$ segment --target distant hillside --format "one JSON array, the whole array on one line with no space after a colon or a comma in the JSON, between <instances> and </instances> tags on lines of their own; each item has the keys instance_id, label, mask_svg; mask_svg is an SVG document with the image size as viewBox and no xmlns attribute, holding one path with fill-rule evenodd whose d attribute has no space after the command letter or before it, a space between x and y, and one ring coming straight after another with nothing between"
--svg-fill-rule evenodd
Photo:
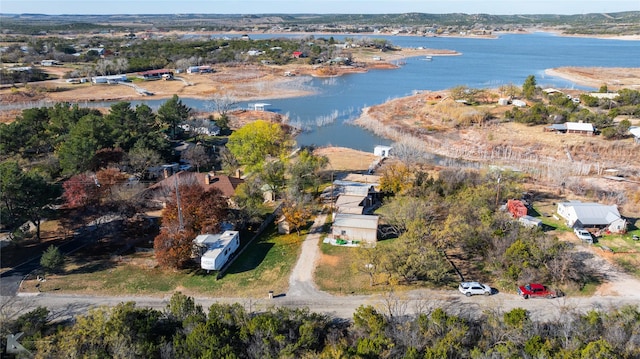
<instances>
[{"instance_id":1,"label":"distant hillside","mask_svg":"<svg viewBox=\"0 0 640 359\"><path fill-rule=\"evenodd\" d=\"M276 30L309 32L320 31L349 32L367 32L385 27L401 28L406 32L417 31L427 28L445 28L449 30L469 30L473 29L498 30L538 27L545 28L556 28L567 33L617 35L640 34L640 11L567 15L540 14L536 15L500 15L455 13L445 14L412 13L396 14L275 14L253 15L190 14L154 15L52 15L30 14L0 14L4 33L34 34L60 32L120 30L138 30L156 28L168 30L190 30L197 29L213 31L271 31Z\"/></svg>"}]
</instances>

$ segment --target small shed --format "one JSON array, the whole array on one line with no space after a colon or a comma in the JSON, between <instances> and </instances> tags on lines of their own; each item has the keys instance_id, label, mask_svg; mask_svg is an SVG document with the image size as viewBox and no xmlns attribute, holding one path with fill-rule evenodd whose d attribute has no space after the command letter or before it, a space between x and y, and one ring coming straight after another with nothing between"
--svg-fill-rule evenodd
<instances>
[{"instance_id":1,"label":"small shed","mask_svg":"<svg viewBox=\"0 0 640 359\"><path fill-rule=\"evenodd\" d=\"M375 156L384 157L389 157L391 154L392 147L388 146L380 145L378 145L374 147L374 154Z\"/></svg>"},{"instance_id":2,"label":"small shed","mask_svg":"<svg viewBox=\"0 0 640 359\"><path fill-rule=\"evenodd\" d=\"M374 215L361 215L355 214L337 213L334 219L331 232L333 237L353 241L361 241L373 245L377 242L377 233L379 217Z\"/></svg>"},{"instance_id":3,"label":"small shed","mask_svg":"<svg viewBox=\"0 0 640 359\"><path fill-rule=\"evenodd\" d=\"M507 201L507 208L514 218L520 218L527 215L528 211L527 208L522 201L513 199L511 199Z\"/></svg>"},{"instance_id":4,"label":"small shed","mask_svg":"<svg viewBox=\"0 0 640 359\"><path fill-rule=\"evenodd\" d=\"M541 227L543 222L539 219L528 215L524 215L524 216L518 218L518 222L523 226L531 228Z\"/></svg>"}]
</instances>

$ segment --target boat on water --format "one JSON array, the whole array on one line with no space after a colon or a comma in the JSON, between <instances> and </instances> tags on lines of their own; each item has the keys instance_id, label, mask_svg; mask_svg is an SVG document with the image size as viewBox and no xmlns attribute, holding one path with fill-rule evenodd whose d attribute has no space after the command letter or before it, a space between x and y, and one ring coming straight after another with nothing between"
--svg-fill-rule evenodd
<instances>
[{"instance_id":1,"label":"boat on water","mask_svg":"<svg viewBox=\"0 0 640 359\"><path fill-rule=\"evenodd\" d=\"M424 60L427 61L432 61L433 57L431 56L425 56Z\"/></svg>"}]
</instances>

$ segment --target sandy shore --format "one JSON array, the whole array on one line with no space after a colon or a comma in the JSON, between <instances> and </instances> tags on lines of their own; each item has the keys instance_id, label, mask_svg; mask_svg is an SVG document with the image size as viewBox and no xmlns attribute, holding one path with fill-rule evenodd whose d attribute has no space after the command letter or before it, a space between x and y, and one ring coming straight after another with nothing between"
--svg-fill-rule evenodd
<instances>
[{"instance_id":1,"label":"sandy shore","mask_svg":"<svg viewBox=\"0 0 640 359\"><path fill-rule=\"evenodd\" d=\"M609 90L617 90L623 88L636 89L640 89L640 68L617 68L595 67L559 67L561 68L548 69L544 71L547 76L559 77L583 86L599 88L603 85L607 86Z\"/></svg>"}]
</instances>

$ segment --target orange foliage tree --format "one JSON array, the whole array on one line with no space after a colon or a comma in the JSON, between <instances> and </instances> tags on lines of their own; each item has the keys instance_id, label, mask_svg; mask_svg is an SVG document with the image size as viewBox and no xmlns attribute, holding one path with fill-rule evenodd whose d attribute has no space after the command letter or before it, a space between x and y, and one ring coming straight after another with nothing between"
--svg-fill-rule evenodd
<instances>
[{"instance_id":1,"label":"orange foliage tree","mask_svg":"<svg viewBox=\"0 0 640 359\"><path fill-rule=\"evenodd\" d=\"M226 216L228 208L226 198L215 188L206 191L199 184L194 183L190 184L179 184L178 189L182 219L182 229L180 225L180 221L175 190L162 215L162 227L160 232L154 240L154 248L157 260L160 266L167 268L182 268L190 261L195 236L199 234L219 232L221 223Z\"/></svg>"},{"instance_id":2,"label":"orange foliage tree","mask_svg":"<svg viewBox=\"0 0 640 359\"><path fill-rule=\"evenodd\" d=\"M303 226L308 222L312 215L311 211L306 207L302 204L297 203L290 201L286 201L281 208L282 213L285 219L288 223L291 229L295 229L299 237L301 235L300 231Z\"/></svg>"}]
</instances>

